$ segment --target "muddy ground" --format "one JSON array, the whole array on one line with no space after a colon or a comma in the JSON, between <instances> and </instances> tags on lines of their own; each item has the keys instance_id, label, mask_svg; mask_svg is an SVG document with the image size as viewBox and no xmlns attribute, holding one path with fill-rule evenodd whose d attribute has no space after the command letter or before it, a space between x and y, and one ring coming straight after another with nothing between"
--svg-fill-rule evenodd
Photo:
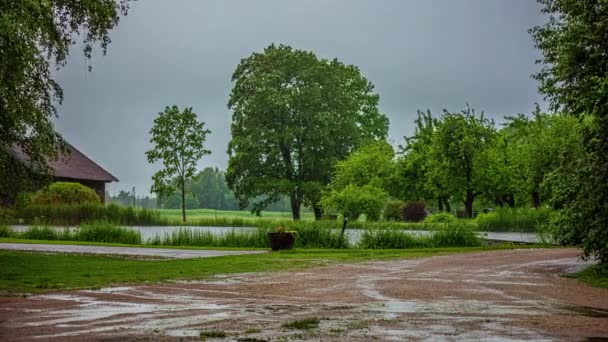
<instances>
[{"instance_id":1,"label":"muddy ground","mask_svg":"<svg viewBox=\"0 0 608 342\"><path fill-rule=\"evenodd\" d=\"M249 274L221 277L205 281L109 288L98 290L64 292L20 298L0 298L0 340L174 340L200 340L200 334L223 333L227 336L220 340L261 341L311 340L335 341L380 340L592 340L608 337L608 290L592 288L573 279L559 276L580 269L586 265L578 260L578 251L573 249L528 249L485 252L406 260L360 263L263 274ZM283 327L286 322L307 318L319 318L318 327L306 330Z\"/></svg>"}]
</instances>

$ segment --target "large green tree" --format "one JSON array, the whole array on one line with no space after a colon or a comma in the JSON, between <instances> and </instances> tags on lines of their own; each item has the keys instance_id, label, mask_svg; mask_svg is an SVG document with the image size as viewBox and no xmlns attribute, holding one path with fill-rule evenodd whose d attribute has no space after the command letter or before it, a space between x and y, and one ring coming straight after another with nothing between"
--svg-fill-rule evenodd
<instances>
[{"instance_id":1,"label":"large green tree","mask_svg":"<svg viewBox=\"0 0 608 342\"><path fill-rule=\"evenodd\" d=\"M401 197L406 200L412 201L427 200L436 200L439 211L451 211L450 196L444 174L445 169L442 164L442 160L434 159L430 158L433 141L436 137L437 127L439 123L438 119L434 117L430 110L417 112L417 117L415 121L415 130L413 135L405 138L405 145L401 147L401 155L399 159L397 168L400 180Z\"/></svg>"},{"instance_id":2,"label":"large green tree","mask_svg":"<svg viewBox=\"0 0 608 342\"><path fill-rule=\"evenodd\" d=\"M5 197L14 187L10 180L15 177L14 168L8 167L15 162L7 151L15 146L25 151L30 157L30 167L39 172L48 171L47 160L56 156L57 148L63 146L60 135L54 130L52 119L57 113L56 105L61 103L63 96L62 88L53 78L52 70L64 66L72 46L81 38L85 59L90 60L94 45L99 44L104 54L110 41L109 31L117 25L120 15L126 15L130 0L94 0L84 1L62 0L20 0L18 1L0 1L0 180L0 196Z\"/></svg>"},{"instance_id":3,"label":"large green tree","mask_svg":"<svg viewBox=\"0 0 608 342\"><path fill-rule=\"evenodd\" d=\"M433 140L429 157L437 165L433 168L441 171L439 178L442 178L441 183L447 185L448 193L453 194L462 200L465 207L466 217L473 217L473 205L476 198L481 195L488 184L487 174L484 170L488 167L488 150L495 137L496 133L493 122L487 119L482 112L479 116L471 107L461 112L455 113L444 111L441 119L438 124L436 135Z\"/></svg>"},{"instance_id":4,"label":"large green tree","mask_svg":"<svg viewBox=\"0 0 608 342\"><path fill-rule=\"evenodd\" d=\"M232 77L233 85L228 106L233 111L231 131L232 137L228 147L229 163L226 177L229 185L239 199L242 207L246 207L252 200L254 210L262 208L284 196L290 197L293 219L299 219L302 204L311 206L317 218L321 216L320 198L323 187L330 182L334 163L343 159L355 148L370 140L384 140L387 134L389 120L378 111L379 96L373 91L373 84L362 76L358 68L352 65L346 65L337 60L320 59L312 52L294 49L283 45L271 45L260 53L254 53L240 62Z\"/></svg>"},{"instance_id":5,"label":"large green tree","mask_svg":"<svg viewBox=\"0 0 608 342\"><path fill-rule=\"evenodd\" d=\"M194 176L197 162L205 155L212 153L203 147L207 135L211 132L204 128L204 122L199 122L196 115L191 108L186 108L182 111L175 105L171 107L166 107L164 111L159 113L150 132L151 136L150 142L154 145L153 149L146 152L149 163L161 161L164 167L153 175L153 184L151 191L155 193L160 197L171 195L177 187L180 191L181 197L182 219L186 223L186 182Z\"/></svg>"},{"instance_id":6,"label":"large green tree","mask_svg":"<svg viewBox=\"0 0 608 342\"><path fill-rule=\"evenodd\" d=\"M533 76L540 82L539 89L546 97L555 111L562 111L582 119L585 123L583 132L585 153L577 161L577 165L571 169L579 171L561 179L564 189L573 189L566 198L559 225L561 232L572 232L564 235L566 242L581 243L584 248L584 256L596 256L605 264L608 260L608 141L608 0L539 0L544 12L548 15L548 20L544 25L533 28L530 33L542 55L538 61L542 66L541 70Z\"/></svg>"}]
</instances>

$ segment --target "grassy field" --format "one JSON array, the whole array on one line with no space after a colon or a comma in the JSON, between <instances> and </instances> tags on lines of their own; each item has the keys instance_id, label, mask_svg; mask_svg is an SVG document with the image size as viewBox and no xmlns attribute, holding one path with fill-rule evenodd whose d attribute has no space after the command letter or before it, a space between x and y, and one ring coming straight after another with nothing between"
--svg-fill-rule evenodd
<instances>
[{"instance_id":1,"label":"grassy field","mask_svg":"<svg viewBox=\"0 0 608 342\"><path fill-rule=\"evenodd\" d=\"M259 219L291 219L292 216L291 212L283 212L265 211L261 212L261 216L257 216L249 211L237 211L204 209L188 209L186 212L187 220L197 221L202 219L215 218L228 218ZM167 218L171 221L177 221L181 222L182 216L181 209L159 209L161 217ZM303 211L301 214L303 220L314 220L314 214L311 212Z\"/></svg>"},{"instance_id":2,"label":"grassy field","mask_svg":"<svg viewBox=\"0 0 608 342\"><path fill-rule=\"evenodd\" d=\"M446 248L395 250L363 250L301 249L254 255L230 256L210 258L153 261L147 260L138 260L122 257L99 256L0 251L0 292L9 293L33 293L66 289L93 288L119 284L128 284L148 282L160 282L176 279L201 279L218 274L270 271L280 271L338 263L397 258L413 258L454 253L471 252L507 247L469 247L467 248Z\"/></svg>"}]
</instances>

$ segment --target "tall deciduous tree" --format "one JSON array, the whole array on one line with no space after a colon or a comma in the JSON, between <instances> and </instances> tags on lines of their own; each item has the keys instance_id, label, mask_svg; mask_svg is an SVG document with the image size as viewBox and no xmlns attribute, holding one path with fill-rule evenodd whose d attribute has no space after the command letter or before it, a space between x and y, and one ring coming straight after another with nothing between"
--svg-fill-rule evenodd
<instances>
[{"instance_id":1,"label":"tall deciduous tree","mask_svg":"<svg viewBox=\"0 0 608 342\"><path fill-rule=\"evenodd\" d=\"M463 201L467 217L473 217L473 204L477 196L482 194L488 183L484 170L488 165L488 158L487 151L496 134L493 122L487 119L483 113L477 115L473 109L469 108L459 113L452 113L445 111L438 125L436 135L433 141L430 158L437 162L442 171L442 177L445 177L443 184L447 184L449 193L458 195Z\"/></svg>"},{"instance_id":2,"label":"tall deciduous tree","mask_svg":"<svg viewBox=\"0 0 608 342\"><path fill-rule=\"evenodd\" d=\"M405 145L401 147L402 154L398 161L398 170L402 183L400 186L402 190L401 197L406 200L417 201L425 199L436 200L439 210L451 212L450 197L444 175L444 168L441 164L442 160L436 160L431 158L431 150L433 142L436 136L436 131L438 124L438 119L434 117L430 110L417 112L417 118L415 121L415 131L413 135L409 137L404 137L405 141Z\"/></svg>"},{"instance_id":3,"label":"tall deciduous tree","mask_svg":"<svg viewBox=\"0 0 608 342\"><path fill-rule=\"evenodd\" d=\"M99 43L104 53L110 41L109 31L117 25L120 15L127 15L129 0L96 0L84 1L56 0L50 1L22 0L20 1L0 1L0 179L0 197L6 197L5 192L12 188L8 182L14 175L6 175L4 171L9 172L10 164L15 162L6 151L16 145L25 151L31 159L31 164L38 172L48 171L47 160L56 157L57 147L62 145L61 137L54 129L52 119L56 114L55 104L61 103L63 96L62 88L53 78L52 69L64 66L71 46L77 42L76 36L80 36L84 45L84 55L87 60L91 58L94 44Z\"/></svg>"},{"instance_id":4,"label":"tall deciduous tree","mask_svg":"<svg viewBox=\"0 0 608 342\"><path fill-rule=\"evenodd\" d=\"M565 234L567 242L583 243L585 256L597 256L604 264L608 261L608 197L608 2L604 0L538 0L549 18L545 25L534 27L530 32L542 56L539 61L543 68L534 77L540 82L539 91L546 95L554 110L566 112L578 117L590 115L592 119L586 119L584 138L585 155L578 159L578 166L571 169L579 171L561 180L568 185L564 188L577 189L568 196L559 222L561 230L575 233Z\"/></svg>"},{"instance_id":5,"label":"tall deciduous tree","mask_svg":"<svg viewBox=\"0 0 608 342\"><path fill-rule=\"evenodd\" d=\"M294 49L288 46L269 45L262 53L255 53L241 61L232 77L233 87L228 105L233 111L231 131L232 137L228 149L230 159L226 177L229 185L239 198L242 207L246 207L253 198L254 210L258 210L284 196L290 197L293 219L300 219L300 205L306 204L312 207L318 219L321 215L320 198L322 188L330 182L333 165L344 158L355 148L367 141L385 139L388 128L388 119L378 111L379 96L373 92L373 84L362 76L358 68L335 60L319 59L311 52Z\"/></svg>"},{"instance_id":6,"label":"tall deciduous tree","mask_svg":"<svg viewBox=\"0 0 608 342\"><path fill-rule=\"evenodd\" d=\"M197 121L197 115L189 108L185 108L181 113L178 107L174 105L159 113L150 132L151 136L150 142L154 145L154 149L145 152L150 163L161 161L164 167L153 175L153 185L150 191L157 193L159 197L171 195L177 186L181 193L182 219L186 223L186 181L194 176L197 162L205 155L212 152L203 148L207 133L211 132L204 128L204 122ZM172 177L176 177L177 184L173 187Z\"/></svg>"}]
</instances>

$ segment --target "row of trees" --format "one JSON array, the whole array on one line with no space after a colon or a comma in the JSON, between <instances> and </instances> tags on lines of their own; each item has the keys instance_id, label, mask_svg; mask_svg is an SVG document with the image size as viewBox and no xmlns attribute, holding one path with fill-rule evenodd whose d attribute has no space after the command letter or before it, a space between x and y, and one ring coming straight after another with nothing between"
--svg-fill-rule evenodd
<instances>
[{"instance_id":1,"label":"row of trees","mask_svg":"<svg viewBox=\"0 0 608 342\"><path fill-rule=\"evenodd\" d=\"M500 129L482 113L478 115L471 107L463 111L454 113L445 110L440 116L435 116L429 111L418 113L414 135L405 138L405 143L396 154L391 145L385 142L377 142L363 147L352 154L346 160L337 163L334 177L322 200L323 207L328 210L337 210L355 218L364 213L370 218L378 218L383 207L389 197L406 201L424 201L435 204L438 210L451 212L454 206L464 207L465 216L472 217L474 204L478 199L485 205L514 207L519 206L539 206L544 203L560 209L564 202L555 195L559 190L558 179L563 178L572 162L582 154L582 135L583 123L569 116L544 114L537 110L530 119L523 115L507 118Z\"/></svg>"}]
</instances>

